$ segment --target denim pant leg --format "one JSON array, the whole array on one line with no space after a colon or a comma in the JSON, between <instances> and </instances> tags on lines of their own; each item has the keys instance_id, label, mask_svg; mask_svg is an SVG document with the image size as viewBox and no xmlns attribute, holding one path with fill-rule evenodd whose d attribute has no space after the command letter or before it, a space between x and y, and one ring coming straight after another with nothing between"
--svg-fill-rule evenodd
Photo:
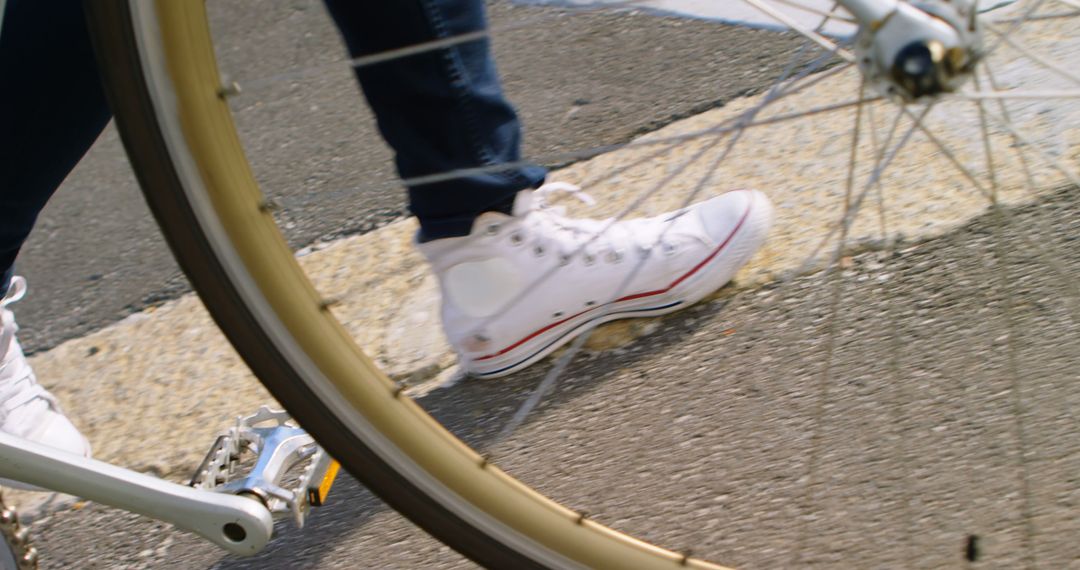
<instances>
[{"instance_id":1,"label":"denim pant leg","mask_svg":"<svg viewBox=\"0 0 1080 570\"><path fill-rule=\"evenodd\" d=\"M0 296L6 291L16 256L45 203L97 138L110 118L85 25L85 18L80 0L8 0L0 40L0 74L6 87L0 90ZM378 118L380 131L395 151L399 174L404 178L519 161L520 126L512 106L504 99L486 38L403 59L357 69L358 78ZM361 0L325 0L354 57L483 29L486 24L481 0ZM517 191L540 184L546 173L541 167L527 166L409 187L410 207L420 220L427 238L468 234L473 218L483 211L504 209Z\"/></svg>"},{"instance_id":2,"label":"denim pant leg","mask_svg":"<svg viewBox=\"0 0 1080 570\"><path fill-rule=\"evenodd\" d=\"M0 296L7 290L16 256L46 202L100 134L110 117L88 34L81 0L8 0L0 34L0 137Z\"/></svg>"},{"instance_id":3,"label":"denim pant leg","mask_svg":"<svg viewBox=\"0 0 1080 570\"><path fill-rule=\"evenodd\" d=\"M376 117L382 135L395 152L398 172L405 179L520 161L521 130L515 110L504 97L486 37L437 50L356 68L356 75ZM354 58L486 29L486 20L483 0L324 0ZM443 181L409 185L410 210L420 221L424 240L469 234L474 218L484 211L508 210L517 191L541 185L547 171L532 165L495 170Z\"/></svg>"}]
</instances>

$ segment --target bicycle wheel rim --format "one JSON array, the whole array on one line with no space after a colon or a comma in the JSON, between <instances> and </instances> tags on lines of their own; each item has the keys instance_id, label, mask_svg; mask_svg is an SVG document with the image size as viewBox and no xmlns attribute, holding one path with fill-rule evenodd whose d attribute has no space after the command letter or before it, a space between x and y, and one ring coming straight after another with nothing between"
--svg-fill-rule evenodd
<instances>
[{"instance_id":1,"label":"bicycle wheel rim","mask_svg":"<svg viewBox=\"0 0 1080 570\"><path fill-rule=\"evenodd\" d=\"M719 568L714 565L643 542L610 529L548 499L510 477L450 434L408 398L360 351L307 280L277 228L247 164L220 84L203 3L157 2L94 2L90 19L117 118L117 122L147 198L175 254L213 316L250 367L275 396L359 480L418 525L477 562L495 567Z\"/></svg>"}]
</instances>

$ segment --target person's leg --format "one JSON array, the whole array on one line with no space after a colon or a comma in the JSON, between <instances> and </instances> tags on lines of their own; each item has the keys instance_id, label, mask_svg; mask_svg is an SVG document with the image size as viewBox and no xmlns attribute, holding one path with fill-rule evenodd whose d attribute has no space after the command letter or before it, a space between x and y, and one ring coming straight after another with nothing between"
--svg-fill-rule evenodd
<instances>
[{"instance_id":1,"label":"person's leg","mask_svg":"<svg viewBox=\"0 0 1080 570\"><path fill-rule=\"evenodd\" d=\"M763 242L771 220L771 206L762 193L733 192L694 205L679 213L614 223L571 219L543 206L545 194L580 191L570 184L544 181L545 171L535 167L509 167L502 171L410 187L411 207L423 226L419 248L441 284L443 329L464 371L487 377L503 376L531 365L597 323L613 319L663 314L688 306L723 285ZM519 161L519 127L513 108L504 100L485 38L433 51L358 68L357 73L383 134L396 151L399 171L406 178ZM483 30L485 25L482 0L419 0L369 1L325 0L355 57ZM593 235L601 226L608 229L604 236ZM543 184L535 192L520 192Z\"/></svg>"},{"instance_id":2,"label":"person's leg","mask_svg":"<svg viewBox=\"0 0 1080 570\"><path fill-rule=\"evenodd\" d=\"M4 83L0 93L0 273L0 430L76 454L90 455L89 443L63 414L54 397L39 384L16 338L17 327L10 306L21 299L26 290L25 279L13 276L13 262L47 200L96 139L110 118L88 35L81 0L8 0L0 34L0 77ZM0 484L12 486L12 482L0 480Z\"/></svg>"},{"instance_id":3,"label":"person's leg","mask_svg":"<svg viewBox=\"0 0 1080 570\"><path fill-rule=\"evenodd\" d=\"M371 65L356 67L356 73L365 95L375 113L381 133L394 150L399 173L405 180L467 169L520 162L520 127L515 111L503 94L486 37L451 46ZM483 0L324 0L354 58L484 30L486 23ZM468 235L474 219L484 211L510 211L516 192L541 185L546 173L541 167L513 166L438 182L409 184L410 209L422 225L422 240Z\"/></svg>"},{"instance_id":4,"label":"person's leg","mask_svg":"<svg viewBox=\"0 0 1080 570\"><path fill-rule=\"evenodd\" d=\"M100 82L88 34L81 0L8 0L0 37L0 75L4 86L0 91L0 298L6 291L12 275L15 258L47 200L90 147L110 119L110 114Z\"/></svg>"}]
</instances>

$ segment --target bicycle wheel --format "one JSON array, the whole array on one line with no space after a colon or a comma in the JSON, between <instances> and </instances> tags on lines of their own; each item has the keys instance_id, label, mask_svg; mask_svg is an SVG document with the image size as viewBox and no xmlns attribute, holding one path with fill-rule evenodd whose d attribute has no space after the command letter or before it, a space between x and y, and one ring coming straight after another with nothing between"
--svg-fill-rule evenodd
<instances>
[{"instance_id":1,"label":"bicycle wheel","mask_svg":"<svg viewBox=\"0 0 1080 570\"><path fill-rule=\"evenodd\" d=\"M304 426L363 483L427 531L482 564L494 567L609 567L613 568L716 567L706 562L631 538L547 499L513 479L444 430L365 357L330 311L330 305L304 276L273 220L272 206L258 190L236 134L217 67L203 3L118 1L93 3L92 24L121 131L147 197L178 259L215 319L259 378ZM760 98L729 105L729 120L694 130L659 134L628 146L632 164L663 157L652 149L689 141L692 155L716 155L710 178L732 154L744 132L815 115L851 110L854 136L842 149L854 165L861 152L872 157L870 168L850 167L847 187L829 207L833 214L821 228L822 240L787 252L786 272L797 278L817 270L809 279L826 284L829 325L822 330L820 407L830 406L829 387L843 331L836 325L845 278L856 254L881 251L903 255L893 228L884 230L878 216L856 216L867 201L887 202L879 193L885 169L918 172L919 164L902 164L899 153L936 121L931 105L898 107L881 140L863 133L878 122L872 111L881 103L853 70L850 50L798 23L788 23L830 52L797 56L777 84ZM1038 116L1043 110L995 104L1004 78L989 71L956 100L969 101L975 144L973 153L959 154L928 134L924 142L955 169L945 185L977 190L971 199L952 192L925 210L949 215L917 219L922 223L954 229L960 200L989 207L1002 225L1017 215L1003 205L1013 189L1022 194L1077 184L1069 157L1059 158L1028 137L1024 115ZM1025 10L1004 13L1001 51L1027 41L1020 32L1036 25L1070 24L1076 16L1066 1L1065 15L1041 11L1043 2L1019 3ZM1051 75L1073 85L1013 94L1015 101L1076 99L1075 77L1069 72L1017 49L1023 62L1055 70ZM810 94L828 78L846 75L854 99L836 102L834 92L820 94L821 104L802 99L800 112L784 107L798 94ZM667 184L647 196L661 209L696 196L703 184ZM965 164L986 149L986 173ZM1011 324L1003 344L1012 355L1016 335ZM815 442L808 464L819 464L823 453ZM815 441L823 438L820 419L811 430ZM1050 319L1072 322L1069 310ZM1074 290L1065 284L1064 301L1074 299ZM1022 149L1003 158L1003 145ZM587 152L564 159L580 159L595 153ZM812 466L807 479L818 478Z\"/></svg>"}]
</instances>

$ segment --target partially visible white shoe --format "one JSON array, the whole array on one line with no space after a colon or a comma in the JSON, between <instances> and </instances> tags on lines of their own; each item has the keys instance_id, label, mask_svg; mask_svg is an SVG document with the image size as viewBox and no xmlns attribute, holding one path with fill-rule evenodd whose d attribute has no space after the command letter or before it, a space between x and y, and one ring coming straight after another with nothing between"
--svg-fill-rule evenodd
<instances>
[{"instance_id":1,"label":"partially visible white shoe","mask_svg":"<svg viewBox=\"0 0 1080 570\"><path fill-rule=\"evenodd\" d=\"M443 300L442 315L444 330L465 372L484 377L504 376L533 364L596 324L622 318L652 316L673 312L693 304L727 283L764 242L772 221L772 206L764 194L756 191L733 191L680 210L650 218L618 221L567 218L562 208L548 206L544 196L556 192L573 193L587 199L575 185L551 182L534 191L523 191L516 197L512 216L491 211L478 217L469 236L436 240L417 244L438 277Z\"/></svg>"},{"instance_id":2,"label":"partially visible white shoe","mask_svg":"<svg viewBox=\"0 0 1080 570\"><path fill-rule=\"evenodd\" d=\"M89 442L63 414L54 396L40 385L27 361L15 336L18 329L9 305L21 299L26 293L26 281L21 277L15 277L11 283L8 292L0 301L0 431L14 435L68 452L88 457L91 453ZM32 489L36 488L10 481L0 480L0 485Z\"/></svg>"}]
</instances>

